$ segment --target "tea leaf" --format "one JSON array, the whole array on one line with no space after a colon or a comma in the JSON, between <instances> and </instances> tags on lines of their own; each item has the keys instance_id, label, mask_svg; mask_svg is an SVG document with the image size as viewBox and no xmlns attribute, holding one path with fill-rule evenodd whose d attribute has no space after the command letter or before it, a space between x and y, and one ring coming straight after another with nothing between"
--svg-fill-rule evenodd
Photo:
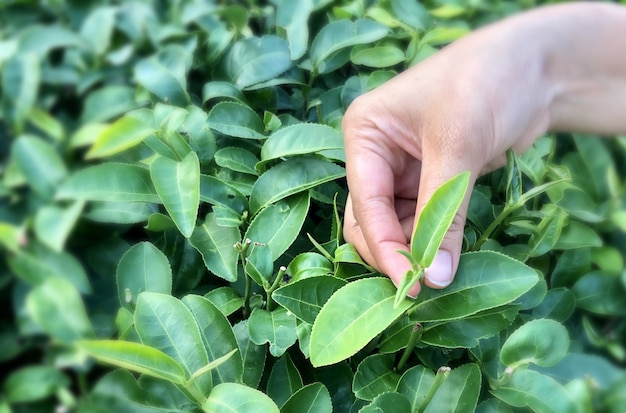
<instances>
[{"instance_id":1,"label":"tea leaf","mask_svg":"<svg viewBox=\"0 0 626 413\"><path fill-rule=\"evenodd\" d=\"M206 401L202 405L203 411L215 413L279 413L279 409L271 399L263 393L259 391L241 384L233 383L221 383L214 387Z\"/></svg>"},{"instance_id":2,"label":"tea leaf","mask_svg":"<svg viewBox=\"0 0 626 413\"><path fill-rule=\"evenodd\" d=\"M147 291L159 293L170 294L172 286L172 272L167 257L151 243L147 242L142 242L135 245L128 250L121 259L118 266L116 276L118 291L118 296L121 306L132 310L136 304L140 292Z\"/></svg>"},{"instance_id":3,"label":"tea leaf","mask_svg":"<svg viewBox=\"0 0 626 413\"><path fill-rule=\"evenodd\" d=\"M345 169L333 163L324 160L313 158L294 158L281 163L269 170L259 177L252 189L250 197L250 209L252 213L256 213L262 208L286 197L309 189L322 184L345 176Z\"/></svg>"},{"instance_id":4,"label":"tea leaf","mask_svg":"<svg viewBox=\"0 0 626 413\"><path fill-rule=\"evenodd\" d=\"M465 172L454 177L445 183L435 191L420 213L416 225L411 241L411 254L422 268L428 268L431 264L448 229L449 228L464 197L469 184L470 172Z\"/></svg>"},{"instance_id":5,"label":"tea leaf","mask_svg":"<svg viewBox=\"0 0 626 413\"><path fill-rule=\"evenodd\" d=\"M313 0L303 0L296 2L287 0L283 0L278 3L276 15L276 24L277 32L288 40L291 60L295 61L301 58L307 51L309 37L308 20L313 8Z\"/></svg>"},{"instance_id":6,"label":"tea leaf","mask_svg":"<svg viewBox=\"0 0 626 413\"><path fill-rule=\"evenodd\" d=\"M52 366L27 366L11 372L3 383L3 392L8 402L13 404L34 402L43 400L55 394L60 389L69 386L70 382L67 376Z\"/></svg>"},{"instance_id":7,"label":"tea leaf","mask_svg":"<svg viewBox=\"0 0 626 413\"><path fill-rule=\"evenodd\" d=\"M207 121L207 125L211 128L225 135L246 139L265 139L263 123L261 119L251 108L246 105L234 102L221 102L213 107L208 116Z\"/></svg>"},{"instance_id":8,"label":"tea leaf","mask_svg":"<svg viewBox=\"0 0 626 413\"><path fill-rule=\"evenodd\" d=\"M234 326L233 330L238 343L243 363L243 371L242 382L247 385L256 388L260 382L265 366L267 351L265 345L257 345L250 339L249 328L249 320L243 320Z\"/></svg>"},{"instance_id":9,"label":"tea leaf","mask_svg":"<svg viewBox=\"0 0 626 413\"><path fill-rule=\"evenodd\" d=\"M84 206L84 202L76 200L73 204L65 208L54 205L43 207L36 213L34 227L35 233L40 242L56 252L61 252L65 245L66 241L79 218Z\"/></svg>"},{"instance_id":10,"label":"tea leaf","mask_svg":"<svg viewBox=\"0 0 626 413\"><path fill-rule=\"evenodd\" d=\"M191 244L202 256L207 268L216 275L228 281L235 281L237 278L237 271L238 253L233 245L241 240L240 234L238 228L219 226L217 223L215 214L211 213L206 216L205 222L202 225L195 228L189 240Z\"/></svg>"},{"instance_id":11,"label":"tea leaf","mask_svg":"<svg viewBox=\"0 0 626 413\"><path fill-rule=\"evenodd\" d=\"M346 284L346 281L330 276L316 276L314 277L301 279L298 281L292 282L274 291L272 298L279 304L288 310L301 320L312 325L322 307L334 293Z\"/></svg>"},{"instance_id":12,"label":"tea leaf","mask_svg":"<svg viewBox=\"0 0 626 413\"><path fill-rule=\"evenodd\" d=\"M355 374L353 384L353 392L357 398L370 401L374 400L380 394L394 391L396 388L400 379L400 375L394 371L394 357L380 354L375 354L369 356L360 363Z\"/></svg>"},{"instance_id":13,"label":"tea leaf","mask_svg":"<svg viewBox=\"0 0 626 413\"><path fill-rule=\"evenodd\" d=\"M323 384L316 382L303 387L295 392L285 403L281 408L281 413L299 413L303 411L314 413L329 413L333 411L332 401L328 390Z\"/></svg>"},{"instance_id":14,"label":"tea leaf","mask_svg":"<svg viewBox=\"0 0 626 413\"><path fill-rule=\"evenodd\" d=\"M506 365L513 368L530 363L545 367L555 365L567 354L569 345L569 336L564 326L554 320L546 319L540 319L528 322L513 332L507 339L501 348L500 357L501 362Z\"/></svg>"},{"instance_id":15,"label":"tea leaf","mask_svg":"<svg viewBox=\"0 0 626 413\"><path fill-rule=\"evenodd\" d=\"M155 348L139 343L114 340L92 340L90 341L80 341L76 343L76 346L101 362L128 369L141 374L145 374L175 383L179 384L183 384L185 380L185 373L182 366L169 356L163 352Z\"/></svg>"},{"instance_id":16,"label":"tea leaf","mask_svg":"<svg viewBox=\"0 0 626 413\"><path fill-rule=\"evenodd\" d=\"M255 169L255 166L259 160L254 154L247 150L237 147L228 147L218 150L215 154L215 162L220 166L233 170L233 171L245 173L253 175L259 175Z\"/></svg>"},{"instance_id":17,"label":"tea leaf","mask_svg":"<svg viewBox=\"0 0 626 413\"><path fill-rule=\"evenodd\" d=\"M421 292L417 302L410 312L413 321L442 321L463 318L481 311L507 304L511 302L533 287L538 282L538 276L536 271L513 259L494 252L485 251L481 252L462 254L454 282L448 288L441 290L425 289Z\"/></svg>"},{"instance_id":18,"label":"tea leaf","mask_svg":"<svg viewBox=\"0 0 626 413\"><path fill-rule=\"evenodd\" d=\"M313 326L310 351L312 364L317 367L336 363L349 357L361 349L372 339L386 328L410 307L412 302L406 298L398 306L394 307L395 288L390 280L381 278L368 278L349 283L336 292L326 303L318 315Z\"/></svg>"},{"instance_id":19,"label":"tea leaf","mask_svg":"<svg viewBox=\"0 0 626 413\"><path fill-rule=\"evenodd\" d=\"M423 366L419 365L408 369L401 377L397 386L397 391L408 399L411 404L411 412L423 411L428 391L434 383L435 376L433 372Z\"/></svg>"},{"instance_id":20,"label":"tea leaf","mask_svg":"<svg viewBox=\"0 0 626 413\"><path fill-rule=\"evenodd\" d=\"M303 387L303 382L299 372L288 354L285 354L276 361L269 376L267 386L266 392L269 397L273 399L276 404L281 408L293 394Z\"/></svg>"},{"instance_id":21,"label":"tea leaf","mask_svg":"<svg viewBox=\"0 0 626 413\"><path fill-rule=\"evenodd\" d=\"M147 137L156 131L140 120L130 116L124 116L119 119L102 131L95 140L92 146L86 155L86 159L91 159L109 156L116 154L139 144Z\"/></svg>"},{"instance_id":22,"label":"tea leaf","mask_svg":"<svg viewBox=\"0 0 626 413\"><path fill-rule=\"evenodd\" d=\"M473 364L467 364L452 370L439 387L431 400L425 408L424 413L461 413L474 411L476 407L481 387L481 372L477 365Z\"/></svg>"},{"instance_id":23,"label":"tea leaf","mask_svg":"<svg viewBox=\"0 0 626 413\"><path fill-rule=\"evenodd\" d=\"M12 155L20 172L24 175L29 186L37 193L45 199L49 199L53 196L58 185L67 176L67 169L60 156L54 149L51 144L42 139L31 136L22 136L14 141L12 148Z\"/></svg>"},{"instance_id":24,"label":"tea leaf","mask_svg":"<svg viewBox=\"0 0 626 413\"><path fill-rule=\"evenodd\" d=\"M158 157L150 164L150 175L156 191L173 221L182 234L187 238L191 237L194 230L198 209L200 185L200 170L198 157L194 152L190 152L180 163L165 157Z\"/></svg>"},{"instance_id":25,"label":"tea leaf","mask_svg":"<svg viewBox=\"0 0 626 413\"><path fill-rule=\"evenodd\" d=\"M266 343L270 343L270 352L273 356L278 357L282 356L287 349L296 342L297 338L296 333L296 318L286 310L282 308L270 312L258 308L253 310L249 320L250 340L258 345L262 345Z\"/></svg>"},{"instance_id":26,"label":"tea leaf","mask_svg":"<svg viewBox=\"0 0 626 413\"><path fill-rule=\"evenodd\" d=\"M410 404L406 397L401 394L394 392L386 392L388 393L383 393L374 398L370 404L362 408L359 412L364 413L410 413L412 412Z\"/></svg>"},{"instance_id":27,"label":"tea leaf","mask_svg":"<svg viewBox=\"0 0 626 413\"><path fill-rule=\"evenodd\" d=\"M149 170L140 166L135 165L111 162L85 168L71 175L65 180L56 193L56 199L71 199L99 201L142 202L161 203L151 179Z\"/></svg>"},{"instance_id":28,"label":"tea leaf","mask_svg":"<svg viewBox=\"0 0 626 413\"><path fill-rule=\"evenodd\" d=\"M207 299L200 296L189 294L182 299L183 304L190 310L194 317L199 328L203 343L207 353L209 362L215 361L229 354L234 350L239 349L233 330L227 318ZM243 362L240 354L236 353L212 370L213 383L240 382L243 372Z\"/></svg>"}]
</instances>

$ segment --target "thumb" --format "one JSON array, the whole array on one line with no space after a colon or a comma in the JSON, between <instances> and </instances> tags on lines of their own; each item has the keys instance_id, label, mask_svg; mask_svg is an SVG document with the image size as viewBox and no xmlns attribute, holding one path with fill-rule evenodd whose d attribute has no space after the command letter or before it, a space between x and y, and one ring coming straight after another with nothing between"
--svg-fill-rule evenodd
<instances>
[{"instance_id":1,"label":"thumb","mask_svg":"<svg viewBox=\"0 0 626 413\"><path fill-rule=\"evenodd\" d=\"M444 288L451 284L453 280L458 267L461 251L468 205L476 175L469 165L465 165L458 160L444 159L439 160L430 158L430 162L423 162L415 217L419 217L425 205L439 187L455 176L466 171L471 171L470 183L458 210L455 215L451 224L445 235L432 263L425 271L425 284L433 288ZM451 165L447 168L442 168L442 165Z\"/></svg>"}]
</instances>

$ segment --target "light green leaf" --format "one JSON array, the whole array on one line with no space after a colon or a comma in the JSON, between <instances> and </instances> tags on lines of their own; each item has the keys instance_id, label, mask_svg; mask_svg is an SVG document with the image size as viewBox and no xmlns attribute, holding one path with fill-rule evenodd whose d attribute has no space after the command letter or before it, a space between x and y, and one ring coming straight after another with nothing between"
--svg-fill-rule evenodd
<instances>
[{"instance_id":1,"label":"light green leaf","mask_svg":"<svg viewBox=\"0 0 626 413\"><path fill-rule=\"evenodd\" d=\"M469 33L470 29L466 27L443 27L435 27L424 34L424 35L420 41L421 46L427 45L436 46L452 42L456 40Z\"/></svg>"},{"instance_id":2,"label":"light green leaf","mask_svg":"<svg viewBox=\"0 0 626 413\"><path fill-rule=\"evenodd\" d=\"M102 132L96 139L92 146L86 155L86 159L91 159L105 157L117 154L137 145L150 135L156 131L153 128L136 118L131 116L123 116L105 129Z\"/></svg>"},{"instance_id":3,"label":"light green leaf","mask_svg":"<svg viewBox=\"0 0 626 413\"><path fill-rule=\"evenodd\" d=\"M109 49L115 25L115 18L117 13L117 9L113 7L98 7L89 13L89 14L83 21L80 31L81 36L90 46L90 51L97 55L103 55Z\"/></svg>"},{"instance_id":4,"label":"light green leaf","mask_svg":"<svg viewBox=\"0 0 626 413\"><path fill-rule=\"evenodd\" d=\"M271 251L266 244L254 242L248 247L248 252L245 259L244 270L247 275L252 278L252 280L267 291L271 288L269 281L273 273L273 260Z\"/></svg>"},{"instance_id":5,"label":"light green leaf","mask_svg":"<svg viewBox=\"0 0 626 413\"><path fill-rule=\"evenodd\" d=\"M210 362L204 347L198 344L203 342L199 329L193 316L187 307L177 299L169 295L150 292L144 292L139 295L134 315L136 330L143 344L158 349L172 358L184 368L187 378ZM204 385L203 391L208 391L212 383L208 379ZM204 377L210 379L210 374Z\"/></svg>"},{"instance_id":6,"label":"light green leaf","mask_svg":"<svg viewBox=\"0 0 626 413\"><path fill-rule=\"evenodd\" d=\"M334 293L346 284L344 280L330 276L315 276L317 277L305 278L288 284L274 291L272 298L279 304L288 310L301 320L312 325L322 307Z\"/></svg>"},{"instance_id":7,"label":"light green leaf","mask_svg":"<svg viewBox=\"0 0 626 413\"><path fill-rule=\"evenodd\" d=\"M308 191L303 193L294 195L268 206L261 210L255 217L250 224L244 238L256 242L264 244L270 249L273 259L280 257L289 247L297 237L307 216L309 209L310 199Z\"/></svg>"},{"instance_id":8,"label":"light green leaf","mask_svg":"<svg viewBox=\"0 0 626 413\"><path fill-rule=\"evenodd\" d=\"M405 396L396 392L388 392L377 395L370 404L359 410L359 413L412 413L410 403Z\"/></svg>"},{"instance_id":9,"label":"light green leaf","mask_svg":"<svg viewBox=\"0 0 626 413\"><path fill-rule=\"evenodd\" d=\"M414 412L423 411L427 395L429 390L433 384L435 379L434 373L420 364L407 370L401 377L398 383L396 390L410 401L411 405L411 411Z\"/></svg>"},{"instance_id":10,"label":"light green leaf","mask_svg":"<svg viewBox=\"0 0 626 413\"><path fill-rule=\"evenodd\" d=\"M83 214L83 217L96 222L103 223L128 224L135 224L147 222L154 215L157 209L156 205L142 202L95 201L90 204L88 211ZM171 227L175 227L174 223L168 217Z\"/></svg>"},{"instance_id":11,"label":"light green leaf","mask_svg":"<svg viewBox=\"0 0 626 413\"><path fill-rule=\"evenodd\" d=\"M67 169L62 159L52 146L47 142L42 139L32 136L21 136L14 141L12 148L12 155L20 172L21 172L32 189L43 198L48 199L52 198L58 185L67 176Z\"/></svg>"},{"instance_id":12,"label":"light green leaf","mask_svg":"<svg viewBox=\"0 0 626 413\"><path fill-rule=\"evenodd\" d=\"M299 372L288 354L284 354L275 363L268 379L266 394L273 399L276 404L281 408L289 398L300 389L303 387L303 382Z\"/></svg>"},{"instance_id":13,"label":"light green leaf","mask_svg":"<svg viewBox=\"0 0 626 413\"><path fill-rule=\"evenodd\" d=\"M259 175L254 166L260 161L253 153L245 149L237 147L227 147L219 150L215 153L215 161L219 166L230 169L234 171L254 175Z\"/></svg>"},{"instance_id":14,"label":"light green leaf","mask_svg":"<svg viewBox=\"0 0 626 413\"><path fill-rule=\"evenodd\" d=\"M432 24L432 20L424 6L420 2L416 2L411 0L392 0L391 5L393 13L404 23L410 28L421 32L427 29Z\"/></svg>"},{"instance_id":15,"label":"light green leaf","mask_svg":"<svg viewBox=\"0 0 626 413\"><path fill-rule=\"evenodd\" d=\"M49 113L35 107L30 112L28 119L35 127L48 136L59 142L65 141L65 132L64 127L60 120L59 120Z\"/></svg>"},{"instance_id":16,"label":"light green leaf","mask_svg":"<svg viewBox=\"0 0 626 413\"><path fill-rule=\"evenodd\" d=\"M67 376L57 369L51 366L45 366L32 366L24 367L8 372L10 373L4 382L3 387L3 394L6 401L16 404L21 403L31 403L45 399L56 394L58 390L69 386L70 382ZM0 412L2 410L0 404ZM11 411L7 409L7 413Z\"/></svg>"},{"instance_id":17,"label":"light green leaf","mask_svg":"<svg viewBox=\"0 0 626 413\"><path fill-rule=\"evenodd\" d=\"M518 313L519 309L517 306L498 307L480 312L457 320L430 325L425 327L421 339L422 342L430 345L447 348L471 348L479 345L479 340L493 336L503 330L511 324Z\"/></svg>"},{"instance_id":18,"label":"light green leaf","mask_svg":"<svg viewBox=\"0 0 626 413\"><path fill-rule=\"evenodd\" d=\"M214 106L209 113L207 120L207 125L211 128L225 135L246 139L252 139L256 140L265 139L263 123L261 119L249 106L235 102L221 102Z\"/></svg>"},{"instance_id":19,"label":"light green leaf","mask_svg":"<svg viewBox=\"0 0 626 413\"><path fill-rule=\"evenodd\" d=\"M186 89L187 87L186 75L187 71L186 62L188 53L183 46L171 44L162 48L157 54L139 61L134 68L134 80L139 84L162 100L164 102L179 106L184 106L188 104L190 99Z\"/></svg>"},{"instance_id":20,"label":"light green leaf","mask_svg":"<svg viewBox=\"0 0 626 413\"><path fill-rule=\"evenodd\" d=\"M17 255L20 247L20 238L22 237L23 231L22 229L14 225L8 224L10 223L0 222L0 246L2 246L13 253Z\"/></svg>"},{"instance_id":21,"label":"light green leaf","mask_svg":"<svg viewBox=\"0 0 626 413\"><path fill-rule=\"evenodd\" d=\"M341 19L328 24L321 29L313 41L310 50L310 56L312 65L314 71L321 74L330 72L339 67L333 60L341 50L358 44L370 44L379 40L387 35L389 29L385 26L368 19L359 19L353 22L345 19Z\"/></svg>"},{"instance_id":22,"label":"light green leaf","mask_svg":"<svg viewBox=\"0 0 626 413\"><path fill-rule=\"evenodd\" d=\"M279 410L275 403L267 396L264 393L241 384L233 383L221 383L214 387L209 396L202 406L204 412L217 413L279 413Z\"/></svg>"},{"instance_id":23,"label":"light green leaf","mask_svg":"<svg viewBox=\"0 0 626 413\"><path fill-rule=\"evenodd\" d=\"M333 267L333 263L321 254L313 252L305 252L298 255L291 261L287 267L287 271L293 282L312 277L323 276L333 274L334 269Z\"/></svg>"},{"instance_id":24,"label":"light green leaf","mask_svg":"<svg viewBox=\"0 0 626 413\"><path fill-rule=\"evenodd\" d=\"M259 177L252 189L250 197L250 208L251 212L256 213L262 208L270 204L296 193L304 191L322 184L345 176L345 169L333 163L323 160L315 158L294 158L281 163L272 168Z\"/></svg>"},{"instance_id":25,"label":"light green leaf","mask_svg":"<svg viewBox=\"0 0 626 413\"><path fill-rule=\"evenodd\" d=\"M83 41L78 34L58 24L42 25L44 24L38 24L34 25L28 25L21 33L19 37L19 50L22 55L32 55L37 54L44 57L50 50L57 48L65 48L69 46L85 46L86 42Z\"/></svg>"},{"instance_id":26,"label":"light green leaf","mask_svg":"<svg viewBox=\"0 0 626 413\"><path fill-rule=\"evenodd\" d=\"M242 214L248 207L248 202L245 196L233 186L215 177L206 175L200 175L200 200L215 205L219 205L230 208L239 214Z\"/></svg>"},{"instance_id":27,"label":"light green leaf","mask_svg":"<svg viewBox=\"0 0 626 413\"><path fill-rule=\"evenodd\" d=\"M210 291L204 296L227 317L242 307L245 299L238 294L232 287L220 287Z\"/></svg>"},{"instance_id":28,"label":"light green leaf","mask_svg":"<svg viewBox=\"0 0 626 413\"><path fill-rule=\"evenodd\" d=\"M452 370L439 387L431 400L425 408L424 413L458 413L473 412L476 407L481 387L481 373L477 364L467 364Z\"/></svg>"},{"instance_id":29,"label":"light green leaf","mask_svg":"<svg viewBox=\"0 0 626 413\"><path fill-rule=\"evenodd\" d=\"M301 0L296 2L288 0L283 0L278 3L276 14L276 25L277 33L288 40L291 60L295 61L301 58L307 51L309 37L308 22L311 13L313 9L313 4L312 0Z\"/></svg>"},{"instance_id":30,"label":"light green leaf","mask_svg":"<svg viewBox=\"0 0 626 413\"><path fill-rule=\"evenodd\" d=\"M294 315L288 313L286 309L280 308L271 312L256 308L253 311L249 319L249 329L251 341L258 345L262 345L266 343L270 343L270 352L273 356L278 357L282 356L286 350L294 344L297 340L296 329L296 319Z\"/></svg>"},{"instance_id":31,"label":"light green leaf","mask_svg":"<svg viewBox=\"0 0 626 413\"><path fill-rule=\"evenodd\" d=\"M393 46L379 46L375 47L368 47L361 49L353 49L350 58L353 64L376 68L384 68L396 65L405 61L406 59L405 52L400 48Z\"/></svg>"},{"instance_id":32,"label":"light green leaf","mask_svg":"<svg viewBox=\"0 0 626 413\"><path fill-rule=\"evenodd\" d=\"M420 264L421 268L428 268L431 264L448 229L449 228L466 193L469 184L470 172L465 172L450 179L435 191L420 213L416 225L411 241L411 254L416 261Z\"/></svg>"},{"instance_id":33,"label":"light green leaf","mask_svg":"<svg viewBox=\"0 0 626 413\"><path fill-rule=\"evenodd\" d=\"M144 291L154 292L159 293L170 294L172 287L172 272L167 257L158 249L152 244L148 242L141 242L130 248L122 257L117 268L116 276L118 292L118 296L121 306L131 310L135 307L139 294Z\"/></svg>"},{"instance_id":34,"label":"light green leaf","mask_svg":"<svg viewBox=\"0 0 626 413\"><path fill-rule=\"evenodd\" d=\"M359 365L355 374L352 389L357 398L370 401L374 400L379 394L395 391L401 376L394 369L394 360L393 356L378 354L373 354L364 359Z\"/></svg>"},{"instance_id":35,"label":"light green leaf","mask_svg":"<svg viewBox=\"0 0 626 413\"><path fill-rule=\"evenodd\" d=\"M303 387L294 393L281 408L281 413L300 413L304 411L311 413L330 413L333 411L332 400L327 388L323 384L316 382Z\"/></svg>"},{"instance_id":36,"label":"light green leaf","mask_svg":"<svg viewBox=\"0 0 626 413\"><path fill-rule=\"evenodd\" d=\"M336 130L328 126L320 124L302 123L282 128L271 134L262 147L261 154L262 165L271 160L290 156L317 153L327 150L340 149L344 148L342 135Z\"/></svg>"},{"instance_id":37,"label":"light green leaf","mask_svg":"<svg viewBox=\"0 0 626 413\"><path fill-rule=\"evenodd\" d=\"M570 220L568 224L564 227L558 240L552 249L560 250L577 249L587 247L599 247L603 245L603 241L595 231L588 226L577 221Z\"/></svg>"},{"instance_id":38,"label":"light green leaf","mask_svg":"<svg viewBox=\"0 0 626 413\"><path fill-rule=\"evenodd\" d=\"M21 249L18 254L8 257L8 262L11 269L15 275L27 283L34 286L41 284L49 278L53 277L57 277L65 279L69 282L81 293L91 293L91 287L84 269L81 264L74 256L64 252L56 252L48 249L36 243L33 243L27 250Z\"/></svg>"},{"instance_id":39,"label":"light green leaf","mask_svg":"<svg viewBox=\"0 0 626 413\"><path fill-rule=\"evenodd\" d=\"M101 133L109 127L109 125L101 123L87 123L78 129L70 138L69 143L69 147L73 149L88 146L92 144Z\"/></svg>"},{"instance_id":40,"label":"light green leaf","mask_svg":"<svg viewBox=\"0 0 626 413\"><path fill-rule=\"evenodd\" d=\"M95 89L89 93L83 102L83 110L81 114L81 123L86 126L91 123L104 122L129 112L137 107L141 103L135 100L135 88L121 85L110 85ZM95 140L99 133L91 138Z\"/></svg>"},{"instance_id":41,"label":"light green leaf","mask_svg":"<svg viewBox=\"0 0 626 413\"><path fill-rule=\"evenodd\" d=\"M555 245L560 237L562 231L566 221L567 215L564 210L549 204L544 207L546 211L546 215L537 226L537 231L536 235L533 235L529 241L531 249L529 256L532 257L536 257L544 254L550 251Z\"/></svg>"},{"instance_id":42,"label":"light green leaf","mask_svg":"<svg viewBox=\"0 0 626 413\"><path fill-rule=\"evenodd\" d=\"M562 287L552 287L547 293L539 305L534 307L532 311L533 318L547 318L555 320L559 322L563 322L568 319L575 309L576 303L576 298L573 292L569 289Z\"/></svg>"},{"instance_id":43,"label":"light green leaf","mask_svg":"<svg viewBox=\"0 0 626 413\"><path fill-rule=\"evenodd\" d=\"M203 86L203 104L214 99L233 100L246 105L246 100L241 90L234 86L232 83L220 81L210 81Z\"/></svg>"},{"instance_id":44,"label":"light green leaf","mask_svg":"<svg viewBox=\"0 0 626 413\"><path fill-rule=\"evenodd\" d=\"M395 287L389 279L381 278L366 278L348 284L336 292L326 303L318 315L313 326L310 351L312 364L317 367L336 363L353 355L379 334L408 309L413 302L405 298L398 306L394 308Z\"/></svg>"},{"instance_id":45,"label":"light green leaf","mask_svg":"<svg viewBox=\"0 0 626 413\"><path fill-rule=\"evenodd\" d=\"M274 35L265 35L261 37L251 37L240 40L234 44L223 60L223 64L226 75L238 88L243 89L258 83L272 79L287 71L292 65L291 57L288 42Z\"/></svg>"},{"instance_id":46,"label":"light green leaf","mask_svg":"<svg viewBox=\"0 0 626 413\"><path fill-rule=\"evenodd\" d=\"M195 295L187 295L181 300L192 313L200 330L203 342L208 355L209 361L212 362L227 355L234 350L239 350L238 346L234 333L230 324L225 315L207 299L203 297ZM238 351L221 364L212 370L213 383L240 382L243 374L243 364L241 355Z\"/></svg>"},{"instance_id":47,"label":"light green leaf","mask_svg":"<svg viewBox=\"0 0 626 413\"><path fill-rule=\"evenodd\" d=\"M1 98L3 116L15 130L18 134L24 130L24 124L36 102L41 80L41 65L39 57L34 54L24 54L12 58L2 64L1 83L3 92Z\"/></svg>"},{"instance_id":48,"label":"light green leaf","mask_svg":"<svg viewBox=\"0 0 626 413\"><path fill-rule=\"evenodd\" d=\"M69 199L101 201L142 202L161 203L150 177L149 169L136 165L110 162L88 167L75 173L68 177L59 188L56 194L56 199Z\"/></svg>"},{"instance_id":49,"label":"light green leaf","mask_svg":"<svg viewBox=\"0 0 626 413\"><path fill-rule=\"evenodd\" d=\"M63 250L66 241L78 219L83 209L84 205L84 201L77 201L65 208L55 205L49 205L38 210L35 217L34 230L36 235L40 242L54 251L59 252Z\"/></svg>"},{"instance_id":50,"label":"light green leaf","mask_svg":"<svg viewBox=\"0 0 626 413\"><path fill-rule=\"evenodd\" d=\"M240 352L243 362L244 372L243 370L242 382L247 385L255 388L258 386L264 371L267 353L267 348L263 345L256 345L250 338L248 320L243 320L234 326L233 330L239 346Z\"/></svg>"},{"instance_id":51,"label":"light green leaf","mask_svg":"<svg viewBox=\"0 0 626 413\"><path fill-rule=\"evenodd\" d=\"M207 268L216 275L228 281L234 282L237 278L237 271L238 253L233 245L241 240L240 234L238 228L218 226L215 214L211 213L206 216L205 222L202 225L195 228L189 241L201 254Z\"/></svg>"},{"instance_id":52,"label":"light green leaf","mask_svg":"<svg viewBox=\"0 0 626 413\"><path fill-rule=\"evenodd\" d=\"M622 315L626 314L626 302L624 299L624 288L619 276L600 271L592 271L583 276L573 285L572 290L576 297L576 303L577 307L590 311L597 314L614 315Z\"/></svg>"},{"instance_id":53,"label":"light green leaf","mask_svg":"<svg viewBox=\"0 0 626 413\"><path fill-rule=\"evenodd\" d=\"M80 341L76 343L76 346L101 362L130 370L141 374L145 374L172 382L178 384L183 384L185 380L185 373L181 365L168 355L158 349L139 343L130 342L115 340L92 340L90 341Z\"/></svg>"},{"instance_id":54,"label":"light green leaf","mask_svg":"<svg viewBox=\"0 0 626 413\"><path fill-rule=\"evenodd\" d=\"M167 211L181 233L187 238L191 237L195 227L200 197L200 167L197 155L192 150L180 163L165 157L157 157L150 165L150 175L155 188Z\"/></svg>"},{"instance_id":55,"label":"light green leaf","mask_svg":"<svg viewBox=\"0 0 626 413\"><path fill-rule=\"evenodd\" d=\"M547 319L538 319L526 323L513 332L507 339L501 348L500 359L502 363L512 368L532 363L542 367L552 366L559 362L568 352L569 342L569 336L565 327L561 324L553 320Z\"/></svg>"},{"instance_id":56,"label":"light green leaf","mask_svg":"<svg viewBox=\"0 0 626 413\"><path fill-rule=\"evenodd\" d=\"M520 262L501 254L489 251L462 254L455 279L449 287L442 290L425 288L420 294L416 303L410 312L412 320L421 322L430 321L442 321L462 318L484 310L508 304L532 288L538 281L538 275L536 271Z\"/></svg>"},{"instance_id":57,"label":"light green leaf","mask_svg":"<svg viewBox=\"0 0 626 413\"><path fill-rule=\"evenodd\" d=\"M492 390L492 394L499 399L515 407L530 407L534 412L551 413L570 413L578 411L567 390L553 379L540 373L534 371L523 369L519 369L514 372L507 382Z\"/></svg>"},{"instance_id":58,"label":"light green leaf","mask_svg":"<svg viewBox=\"0 0 626 413\"><path fill-rule=\"evenodd\" d=\"M81 297L75 287L66 279L55 277L50 277L32 289L26 300L26 307L35 322L56 341L66 344L70 344L77 340L91 338L94 334L93 328L87 314Z\"/></svg>"}]
</instances>

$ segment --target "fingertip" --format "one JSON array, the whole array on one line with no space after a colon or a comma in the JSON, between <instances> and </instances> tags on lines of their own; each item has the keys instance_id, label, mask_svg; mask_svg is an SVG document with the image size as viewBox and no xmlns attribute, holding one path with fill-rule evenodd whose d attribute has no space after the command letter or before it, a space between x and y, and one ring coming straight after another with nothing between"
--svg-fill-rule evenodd
<instances>
[{"instance_id":1,"label":"fingertip","mask_svg":"<svg viewBox=\"0 0 626 413\"><path fill-rule=\"evenodd\" d=\"M431 265L425 269L425 281L430 287L440 289L449 286L452 282L454 277L452 256L450 252L446 250L440 249L437 253Z\"/></svg>"}]
</instances>

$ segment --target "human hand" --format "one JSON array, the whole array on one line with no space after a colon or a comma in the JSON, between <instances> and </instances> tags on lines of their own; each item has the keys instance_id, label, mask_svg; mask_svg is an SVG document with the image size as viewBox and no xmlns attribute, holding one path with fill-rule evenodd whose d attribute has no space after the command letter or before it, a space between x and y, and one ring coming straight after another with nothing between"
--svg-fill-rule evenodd
<instances>
[{"instance_id":1,"label":"human hand","mask_svg":"<svg viewBox=\"0 0 626 413\"><path fill-rule=\"evenodd\" d=\"M474 180L481 174L501 166L508 147L520 153L549 127L550 90L543 72L544 61L539 48L521 39L507 26L494 26L463 39L369 93L355 100L345 115L343 124L347 162L347 175L350 192L346 210L344 234L347 241L353 243L365 260L392 279L397 286L411 265L397 250L407 250L416 217L435 190L447 180L464 171L471 171L470 187L432 265L425 272L425 284L435 288L443 288L451 283L459 261L467 208ZM415 285L408 294L415 296L419 293L419 285Z\"/></svg>"}]
</instances>

